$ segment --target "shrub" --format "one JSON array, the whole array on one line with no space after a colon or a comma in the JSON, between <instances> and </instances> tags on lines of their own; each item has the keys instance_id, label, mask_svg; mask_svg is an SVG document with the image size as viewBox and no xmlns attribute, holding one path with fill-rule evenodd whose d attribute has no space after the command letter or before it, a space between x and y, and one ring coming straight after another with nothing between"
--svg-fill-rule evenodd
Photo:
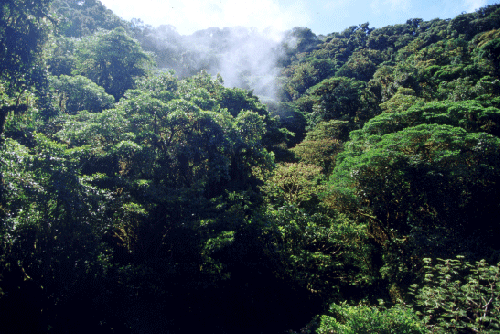
<instances>
[{"instance_id":1,"label":"shrub","mask_svg":"<svg viewBox=\"0 0 500 334\"><path fill-rule=\"evenodd\" d=\"M330 310L332 315L321 315L320 322L317 331L318 334L361 334L365 333L392 334L416 334L425 333L426 329L413 312L413 310L402 306L397 306L387 309L380 307L359 305L361 306L351 306L332 304Z\"/></svg>"},{"instance_id":2,"label":"shrub","mask_svg":"<svg viewBox=\"0 0 500 334\"><path fill-rule=\"evenodd\" d=\"M463 256L457 256L457 259L437 259L438 263L432 266L432 259L424 259L426 264L425 268L424 285L417 290L416 284L412 287L416 297L416 303L422 310L421 315L426 326L435 333L500 333L500 263L495 266L491 265L482 260L473 264L463 261Z\"/></svg>"}]
</instances>

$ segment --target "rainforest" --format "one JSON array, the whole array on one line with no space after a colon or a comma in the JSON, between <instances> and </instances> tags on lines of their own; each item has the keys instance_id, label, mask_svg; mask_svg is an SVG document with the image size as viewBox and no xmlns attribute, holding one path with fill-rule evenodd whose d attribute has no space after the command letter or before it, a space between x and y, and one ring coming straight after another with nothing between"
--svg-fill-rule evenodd
<instances>
[{"instance_id":1,"label":"rainforest","mask_svg":"<svg viewBox=\"0 0 500 334\"><path fill-rule=\"evenodd\" d=\"M366 23L321 36L302 26L281 33L245 28L211 28L182 36L171 26L152 27L137 19L125 21L96 0L2 0L0 7L0 333L345 333L500 333L500 5L491 5L455 17L430 20L408 18L407 23L375 28Z\"/></svg>"}]
</instances>

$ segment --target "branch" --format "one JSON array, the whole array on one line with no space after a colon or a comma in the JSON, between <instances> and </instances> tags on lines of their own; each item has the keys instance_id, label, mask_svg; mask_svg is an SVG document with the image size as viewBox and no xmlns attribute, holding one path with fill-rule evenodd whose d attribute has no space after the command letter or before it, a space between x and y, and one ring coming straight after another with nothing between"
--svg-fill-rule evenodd
<instances>
[{"instance_id":1,"label":"branch","mask_svg":"<svg viewBox=\"0 0 500 334\"><path fill-rule=\"evenodd\" d=\"M483 318L486 318L487 315L492 302L494 297L492 296L485 307L485 311L483 315Z\"/></svg>"}]
</instances>

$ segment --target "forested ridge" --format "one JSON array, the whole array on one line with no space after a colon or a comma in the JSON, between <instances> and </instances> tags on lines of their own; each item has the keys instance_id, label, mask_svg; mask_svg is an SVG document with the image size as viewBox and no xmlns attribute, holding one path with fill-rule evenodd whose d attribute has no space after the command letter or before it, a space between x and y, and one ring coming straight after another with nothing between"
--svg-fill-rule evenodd
<instances>
[{"instance_id":1,"label":"forested ridge","mask_svg":"<svg viewBox=\"0 0 500 334\"><path fill-rule=\"evenodd\" d=\"M493 5L449 19L408 19L407 23L373 29L366 23L324 36L302 27L285 32L279 41L250 28L211 28L183 37L171 26L151 27L136 19L127 22L95 0L2 0L0 12L0 333L250 333L500 333L500 324L500 71L500 5Z\"/></svg>"}]
</instances>

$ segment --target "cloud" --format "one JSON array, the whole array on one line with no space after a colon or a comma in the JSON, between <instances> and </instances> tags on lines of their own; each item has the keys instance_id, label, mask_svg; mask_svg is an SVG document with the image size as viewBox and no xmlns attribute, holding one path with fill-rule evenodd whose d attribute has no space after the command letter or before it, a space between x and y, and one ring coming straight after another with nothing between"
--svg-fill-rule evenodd
<instances>
[{"instance_id":1,"label":"cloud","mask_svg":"<svg viewBox=\"0 0 500 334\"><path fill-rule=\"evenodd\" d=\"M467 8L467 12L473 12L481 7L483 7L487 5L487 0L465 0L465 5Z\"/></svg>"},{"instance_id":2,"label":"cloud","mask_svg":"<svg viewBox=\"0 0 500 334\"><path fill-rule=\"evenodd\" d=\"M276 0L262 0L244 1L225 0L213 1L191 0L141 0L138 6L138 1L126 0L102 0L103 4L110 8L118 15L127 19L135 17L141 18L146 23L155 26L166 24L176 26L180 34L190 34L195 31L209 27L243 26L259 28L261 30L267 27L283 30L298 26L307 26L310 22L307 7L303 1L294 1L293 3L280 6Z\"/></svg>"},{"instance_id":3,"label":"cloud","mask_svg":"<svg viewBox=\"0 0 500 334\"><path fill-rule=\"evenodd\" d=\"M392 12L405 13L409 11L411 7L411 0L373 0L370 5L372 10L375 15L379 15L384 14L388 12Z\"/></svg>"},{"instance_id":4,"label":"cloud","mask_svg":"<svg viewBox=\"0 0 500 334\"><path fill-rule=\"evenodd\" d=\"M403 11L407 11L409 8L411 4L411 1L409 0L386 0L385 3L390 4L392 10Z\"/></svg>"}]
</instances>

